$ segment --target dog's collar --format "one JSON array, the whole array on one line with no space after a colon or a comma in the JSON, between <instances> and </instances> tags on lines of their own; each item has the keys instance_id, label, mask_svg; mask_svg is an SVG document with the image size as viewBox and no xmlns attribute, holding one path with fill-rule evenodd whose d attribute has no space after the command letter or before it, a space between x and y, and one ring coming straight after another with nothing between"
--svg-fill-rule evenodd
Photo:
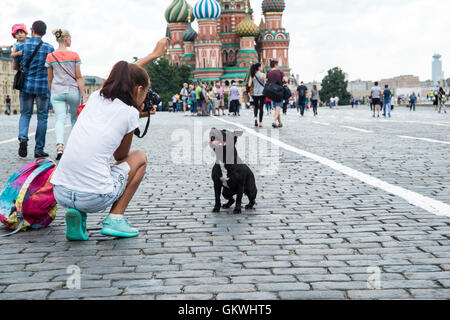
<instances>
[{"instance_id":1,"label":"dog's collar","mask_svg":"<svg viewBox=\"0 0 450 320\"><path fill-rule=\"evenodd\" d=\"M226 146L227 144L226 140L225 142L221 142L217 140L215 140L212 142L211 143L218 146Z\"/></svg>"}]
</instances>

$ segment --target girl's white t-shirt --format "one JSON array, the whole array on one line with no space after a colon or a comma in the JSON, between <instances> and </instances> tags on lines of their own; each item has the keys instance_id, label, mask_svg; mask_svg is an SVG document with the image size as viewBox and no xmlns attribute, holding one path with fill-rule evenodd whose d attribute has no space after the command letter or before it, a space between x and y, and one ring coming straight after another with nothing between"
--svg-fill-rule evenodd
<instances>
[{"instance_id":1,"label":"girl's white t-shirt","mask_svg":"<svg viewBox=\"0 0 450 320\"><path fill-rule=\"evenodd\" d=\"M61 159L51 179L52 184L65 187L74 191L99 194L107 194L113 191L114 180L111 174L111 167L110 162L113 154L121 143L125 135L133 131L139 124L139 113L137 109L124 103L118 99L112 100L103 98L98 90L91 95L73 128Z\"/></svg>"}]
</instances>

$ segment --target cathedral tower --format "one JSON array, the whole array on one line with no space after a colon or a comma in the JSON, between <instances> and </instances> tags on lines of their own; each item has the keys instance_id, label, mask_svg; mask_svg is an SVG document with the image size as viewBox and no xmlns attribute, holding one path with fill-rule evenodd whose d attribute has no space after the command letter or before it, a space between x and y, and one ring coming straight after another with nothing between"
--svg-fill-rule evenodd
<instances>
[{"instance_id":1,"label":"cathedral tower","mask_svg":"<svg viewBox=\"0 0 450 320\"><path fill-rule=\"evenodd\" d=\"M195 41L195 48L196 62L194 76L196 79L200 79L204 81L218 81L223 73L223 65L221 51L222 46L218 32L218 19L221 13L221 8L216 0L199 0L194 7L194 14L198 22L198 35Z\"/></svg>"},{"instance_id":2,"label":"cathedral tower","mask_svg":"<svg viewBox=\"0 0 450 320\"><path fill-rule=\"evenodd\" d=\"M262 5L262 9L265 19L265 29L261 30L260 42L259 45L263 62L266 67L270 67L270 60L278 60L280 68L286 75L290 75L289 60L289 52L290 36L283 27L282 20L283 12L285 9L285 0L263 0Z\"/></svg>"},{"instance_id":3,"label":"cathedral tower","mask_svg":"<svg viewBox=\"0 0 450 320\"><path fill-rule=\"evenodd\" d=\"M236 29L236 33L240 38L240 46L237 57L237 67L242 68L249 68L253 63L258 62L258 54L255 48L255 39L259 34L259 28L252 20L249 15L248 11L248 7L246 4L246 15L242 21L237 25Z\"/></svg>"},{"instance_id":4,"label":"cathedral tower","mask_svg":"<svg viewBox=\"0 0 450 320\"><path fill-rule=\"evenodd\" d=\"M181 58L184 53L183 44L182 34L186 29L188 25L188 20L193 21L195 17L191 14L192 9L186 0L174 0L166 10L165 17L168 23L168 28L170 32L170 41L169 54L171 62L177 64L181 63Z\"/></svg>"},{"instance_id":5,"label":"cathedral tower","mask_svg":"<svg viewBox=\"0 0 450 320\"><path fill-rule=\"evenodd\" d=\"M196 65L195 59L195 55L194 42L197 37L197 32L191 27L190 12L189 15L188 26L182 34L182 39L184 42L184 53L181 58L181 63L188 66L192 69L195 69L195 63Z\"/></svg>"}]
</instances>

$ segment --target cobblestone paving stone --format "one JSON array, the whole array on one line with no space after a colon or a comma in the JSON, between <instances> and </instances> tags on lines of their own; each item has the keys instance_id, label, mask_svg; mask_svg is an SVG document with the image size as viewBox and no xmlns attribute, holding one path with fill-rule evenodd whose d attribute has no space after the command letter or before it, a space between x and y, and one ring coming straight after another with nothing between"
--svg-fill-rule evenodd
<instances>
[{"instance_id":1,"label":"cobblestone paving stone","mask_svg":"<svg viewBox=\"0 0 450 320\"><path fill-rule=\"evenodd\" d=\"M238 142L240 156L250 165L256 176L258 191L256 210L233 216L232 209L213 214L214 194L210 176L213 159L206 140L199 146L187 144L193 163L180 162L180 149L186 146L184 138L195 132L206 138L211 127L238 129L212 118L185 117L181 114L162 113L153 117L148 138L134 142L134 147L143 149L148 155L147 175L127 211L127 217L140 231L140 237L132 239L111 239L98 233L106 212L88 215L89 241L82 243L65 241L64 208L60 207L55 221L47 228L18 234L0 241L0 299L249 299L450 299L450 221L448 217L434 215L410 204L404 200L308 159L260 141L270 149L255 162L249 147L255 141L246 133ZM270 129L271 118L265 116L265 128L257 130L293 146L330 159L390 183L450 204L450 180L449 145L398 138L399 135L450 141L450 119L427 108L418 108L416 114L396 107L390 120L371 118L367 106L354 110L344 107L338 110L320 109L317 119L309 113L302 119L290 109L281 130ZM13 172L33 158L21 159L17 156L18 143L14 141L0 144L0 180L3 184ZM12 139L17 135L18 116L0 116L0 142ZM71 264L81 268L81 289L73 290L66 288ZM247 110L238 117L222 117L252 128L253 118ZM54 132L47 132L47 150L54 157L56 152ZM368 282L374 274L374 270L380 271L380 289L371 289ZM368 134L341 127L348 126L374 131ZM34 137L29 142L29 155L34 149ZM54 128L54 116L50 116L48 128ZM37 127L33 116L30 133ZM276 169L275 175L268 168Z\"/></svg>"}]
</instances>

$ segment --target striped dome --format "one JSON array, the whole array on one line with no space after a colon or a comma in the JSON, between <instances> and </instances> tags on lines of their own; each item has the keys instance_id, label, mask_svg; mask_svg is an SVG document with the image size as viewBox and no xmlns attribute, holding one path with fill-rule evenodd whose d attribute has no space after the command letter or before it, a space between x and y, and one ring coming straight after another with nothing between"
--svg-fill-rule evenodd
<instances>
[{"instance_id":1,"label":"striped dome","mask_svg":"<svg viewBox=\"0 0 450 320\"><path fill-rule=\"evenodd\" d=\"M191 22L195 19L194 15L192 13L192 7L188 4L186 0L174 0L166 10L165 15L165 17L168 23L188 23L189 8L191 8Z\"/></svg>"},{"instance_id":2,"label":"striped dome","mask_svg":"<svg viewBox=\"0 0 450 320\"><path fill-rule=\"evenodd\" d=\"M285 1L283 0L264 0L262 4L262 7L263 13L272 12L283 12L285 9Z\"/></svg>"},{"instance_id":3,"label":"striped dome","mask_svg":"<svg viewBox=\"0 0 450 320\"><path fill-rule=\"evenodd\" d=\"M194 42L197 36L197 32L192 28L191 24L188 24L188 26L182 34L182 37L183 41L187 42L189 41Z\"/></svg>"},{"instance_id":4,"label":"striped dome","mask_svg":"<svg viewBox=\"0 0 450 320\"><path fill-rule=\"evenodd\" d=\"M194 7L194 14L197 19L218 19L220 16L221 12L221 8L219 4L218 4L216 0L199 0Z\"/></svg>"},{"instance_id":5,"label":"striped dome","mask_svg":"<svg viewBox=\"0 0 450 320\"><path fill-rule=\"evenodd\" d=\"M259 28L252 20L248 14L246 14L245 18L240 22L236 28L236 32L239 36L243 37L244 36L251 36L256 37L259 33Z\"/></svg>"}]
</instances>

